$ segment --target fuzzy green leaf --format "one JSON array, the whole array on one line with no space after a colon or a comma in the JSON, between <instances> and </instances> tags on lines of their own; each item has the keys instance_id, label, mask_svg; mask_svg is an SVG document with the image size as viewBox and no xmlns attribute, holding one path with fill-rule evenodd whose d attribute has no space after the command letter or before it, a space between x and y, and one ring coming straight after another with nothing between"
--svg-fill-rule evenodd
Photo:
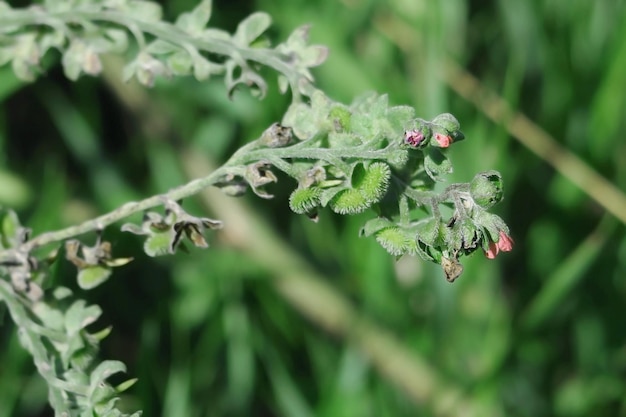
<instances>
[{"instance_id":1,"label":"fuzzy green leaf","mask_svg":"<svg viewBox=\"0 0 626 417\"><path fill-rule=\"evenodd\" d=\"M281 122L282 125L291 127L295 136L304 141L311 138L316 134L318 129L317 126L316 121L313 117L310 106L301 102L295 102L290 105Z\"/></svg>"},{"instance_id":2,"label":"fuzzy green leaf","mask_svg":"<svg viewBox=\"0 0 626 417\"><path fill-rule=\"evenodd\" d=\"M407 106L395 106L388 109L386 117L388 121L390 128L398 135L402 137L409 124L415 117L415 111L413 107Z\"/></svg>"},{"instance_id":3,"label":"fuzzy green leaf","mask_svg":"<svg viewBox=\"0 0 626 417\"><path fill-rule=\"evenodd\" d=\"M453 169L452 165L449 159L442 153L437 149L433 148L429 148L425 156L424 161L424 166L426 171L430 178L436 181L443 181L443 177L444 175L452 173Z\"/></svg>"},{"instance_id":4,"label":"fuzzy green leaf","mask_svg":"<svg viewBox=\"0 0 626 417\"><path fill-rule=\"evenodd\" d=\"M374 162L364 169L362 164L357 165L353 173L352 180L353 186L359 190L367 202L368 206L380 201L388 189L391 172L389 166L382 162Z\"/></svg>"},{"instance_id":5,"label":"fuzzy green leaf","mask_svg":"<svg viewBox=\"0 0 626 417\"><path fill-rule=\"evenodd\" d=\"M38 66L41 58L41 51L37 42L37 34L33 32L14 36L13 40L14 46L9 50L12 57L12 68L16 76L23 81L33 81L35 78L35 74L38 70Z\"/></svg>"},{"instance_id":6,"label":"fuzzy green leaf","mask_svg":"<svg viewBox=\"0 0 626 417\"><path fill-rule=\"evenodd\" d=\"M124 4L124 11L139 20L150 22L159 22L162 18L162 8L158 3L150 1L140 0L130 0Z\"/></svg>"},{"instance_id":7,"label":"fuzzy green leaf","mask_svg":"<svg viewBox=\"0 0 626 417\"><path fill-rule=\"evenodd\" d=\"M121 383L114 387L114 388L117 393L121 393L127 390L135 384L138 380L137 378L131 378Z\"/></svg>"},{"instance_id":8,"label":"fuzzy green leaf","mask_svg":"<svg viewBox=\"0 0 626 417\"><path fill-rule=\"evenodd\" d=\"M186 51L181 50L172 54L168 57L166 61L169 68L173 74L178 75L187 75L191 73L191 70L194 65L194 62L190 54Z\"/></svg>"},{"instance_id":9,"label":"fuzzy green leaf","mask_svg":"<svg viewBox=\"0 0 626 417\"><path fill-rule=\"evenodd\" d=\"M333 211L339 214L345 215L346 214L352 214L361 213L371 206L368 201L359 190L352 188L339 191L330 201L330 206Z\"/></svg>"},{"instance_id":10,"label":"fuzzy green leaf","mask_svg":"<svg viewBox=\"0 0 626 417\"><path fill-rule=\"evenodd\" d=\"M299 214L304 214L308 213L320 204L320 196L321 192L319 188L315 187L309 188L298 188L293 191L290 197L289 202L291 210Z\"/></svg>"},{"instance_id":11,"label":"fuzzy green leaf","mask_svg":"<svg viewBox=\"0 0 626 417\"><path fill-rule=\"evenodd\" d=\"M112 330L112 326L109 326L97 332L90 334L90 337L97 341L100 341L104 339L110 334Z\"/></svg>"},{"instance_id":12,"label":"fuzzy green leaf","mask_svg":"<svg viewBox=\"0 0 626 417\"><path fill-rule=\"evenodd\" d=\"M55 300L59 300L59 301L69 297L73 294L71 290L69 288L59 286L61 287L57 287L52 290L52 295Z\"/></svg>"},{"instance_id":13,"label":"fuzzy green leaf","mask_svg":"<svg viewBox=\"0 0 626 417\"><path fill-rule=\"evenodd\" d=\"M20 243L19 240L22 228L17 215L13 210L7 209L9 210L3 210L2 214L2 219L0 225L0 247L4 249L12 247Z\"/></svg>"},{"instance_id":14,"label":"fuzzy green leaf","mask_svg":"<svg viewBox=\"0 0 626 417\"><path fill-rule=\"evenodd\" d=\"M49 329L55 330L59 330L64 331L65 319L61 311L47 304L42 302L34 305L32 309L34 313L38 316L44 326Z\"/></svg>"},{"instance_id":15,"label":"fuzzy green leaf","mask_svg":"<svg viewBox=\"0 0 626 417\"><path fill-rule=\"evenodd\" d=\"M352 133L342 132L330 132L328 136L328 144L329 148L336 148L334 149L343 148L349 148L361 145L362 141L361 137Z\"/></svg>"},{"instance_id":16,"label":"fuzzy green leaf","mask_svg":"<svg viewBox=\"0 0 626 417\"><path fill-rule=\"evenodd\" d=\"M376 233L383 229L388 228L395 224L388 219L380 217L368 220L359 232L360 236L367 237L371 236L371 235Z\"/></svg>"},{"instance_id":17,"label":"fuzzy green leaf","mask_svg":"<svg viewBox=\"0 0 626 417\"><path fill-rule=\"evenodd\" d=\"M333 122L335 132L339 132L350 131L350 121L351 113L347 107L339 105L334 105L331 109L329 115Z\"/></svg>"},{"instance_id":18,"label":"fuzzy green leaf","mask_svg":"<svg viewBox=\"0 0 626 417\"><path fill-rule=\"evenodd\" d=\"M96 287L104 282L110 277L111 273L111 268L104 266L97 265L84 268L79 271L77 279L79 287L86 290L92 289Z\"/></svg>"},{"instance_id":19,"label":"fuzzy green leaf","mask_svg":"<svg viewBox=\"0 0 626 417\"><path fill-rule=\"evenodd\" d=\"M299 55L301 61L301 65L305 67L313 67L317 66L321 64L327 59L329 52L328 48L324 46L315 45L305 48Z\"/></svg>"},{"instance_id":20,"label":"fuzzy green leaf","mask_svg":"<svg viewBox=\"0 0 626 417\"><path fill-rule=\"evenodd\" d=\"M92 389L103 382L109 377L114 374L122 372L126 372L126 367L124 363L120 361L112 360L105 360L98 365L91 373L90 378L90 385Z\"/></svg>"},{"instance_id":21,"label":"fuzzy green leaf","mask_svg":"<svg viewBox=\"0 0 626 417\"><path fill-rule=\"evenodd\" d=\"M400 256L406 253L415 253L415 239L407 232L405 230L398 227L389 227L379 231L376 235L377 242L393 256Z\"/></svg>"},{"instance_id":22,"label":"fuzzy green leaf","mask_svg":"<svg viewBox=\"0 0 626 417\"><path fill-rule=\"evenodd\" d=\"M206 26L212 14L212 0L203 0L190 12L181 14L177 19L175 25L189 34L193 36L199 35Z\"/></svg>"},{"instance_id":23,"label":"fuzzy green leaf","mask_svg":"<svg viewBox=\"0 0 626 417\"><path fill-rule=\"evenodd\" d=\"M160 233L155 233L147 238L144 244L144 251L148 256L153 257L160 256L172 253L171 249L171 245L173 238L172 234L170 230Z\"/></svg>"},{"instance_id":24,"label":"fuzzy green leaf","mask_svg":"<svg viewBox=\"0 0 626 417\"><path fill-rule=\"evenodd\" d=\"M90 402L96 406L104 405L105 407L110 404L111 400L115 400L116 394L115 390L110 385L102 383L94 387L89 398Z\"/></svg>"},{"instance_id":25,"label":"fuzzy green leaf","mask_svg":"<svg viewBox=\"0 0 626 417\"><path fill-rule=\"evenodd\" d=\"M350 122L350 127L352 132L357 135L361 136L365 138L370 138L376 136L380 133L376 126L376 122L370 115L363 113L359 112L355 112L351 115Z\"/></svg>"},{"instance_id":26,"label":"fuzzy green leaf","mask_svg":"<svg viewBox=\"0 0 626 417\"><path fill-rule=\"evenodd\" d=\"M252 14L242 21L239 24L233 38L237 42L242 45L249 45L268 29L271 24L271 18L267 13L257 12Z\"/></svg>"},{"instance_id":27,"label":"fuzzy green leaf","mask_svg":"<svg viewBox=\"0 0 626 417\"><path fill-rule=\"evenodd\" d=\"M406 165L409 160L409 149L400 147L397 146L390 150L387 158L387 162L394 168L400 170Z\"/></svg>"},{"instance_id":28,"label":"fuzzy green leaf","mask_svg":"<svg viewBox=\"0 0 626 417\"><path fill-rule=\"evenodd\" d=\"M432 217L422 220L416 225L416 236L418 240L429 246L438 245L441 243L441 220L437 218Z\"/></svg>"},{"instance_id":29,"label":"fuzzy green leaf","mask_svg":"<svg viewBox=\"0 0 626 417\"><path fill-rule=\"evenodd\" d=\"M83 300L77 300L70 306L65 315L65 327L69 335L77 333L84 328L96 321L102 313L102 311L100 307L96 305L86 306L86 302Z\"/></svg>"}]
</instances>

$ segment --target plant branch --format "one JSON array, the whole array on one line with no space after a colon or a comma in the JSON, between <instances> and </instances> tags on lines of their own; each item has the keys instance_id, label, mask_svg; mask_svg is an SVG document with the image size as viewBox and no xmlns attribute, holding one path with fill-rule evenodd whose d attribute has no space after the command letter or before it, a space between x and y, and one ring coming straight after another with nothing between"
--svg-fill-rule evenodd
<instances>
[{"instance_id":1,"label":"plant branch","mask_svg":"<svg viewBox=\"0 0 626 417\"><path fill-rule=\"evenodd\" d=\"M193 180L186 184L178 187L164 194L153 196L137 202L129 202L114 210L108 213L74 226L69 227L55 231L47 232L41 234L24 243L20 249L28 251L47 244L58 242L93 231L102 230L107 226L134 214L143 211L162 205L166 200L179 200L197 194L200 190L216 183L219 178L228 174L229 170L228 166L223 166L207 176ZM0 259L3 258L3 250L0 254Z\"/></svg>"},{"instance_id":2,"label":"plant branch","mask_svg":"<svg viewBox=\"0 0 626 417\"><path fill-rule=\"evenodd\" d=\"M41 25L56 27L56 22L61 21L66 24L73 23L81 20L106 22L115 24L121 27L134 27L157 38L180 46L191 45L211 53L228 56L237 53L241 58L261 63L287 75L294 69L284 62L275 51L265 48L244 48L233 42L215 37L210 40L195 38L178 28L166 22L151 22L137 19L127 14L114 11L90 11L77 8L67 12L51 12L39 10L13 10L8 14L0 17L0 27L7 26L20 26Z\"/></svg>"}]
</instances>

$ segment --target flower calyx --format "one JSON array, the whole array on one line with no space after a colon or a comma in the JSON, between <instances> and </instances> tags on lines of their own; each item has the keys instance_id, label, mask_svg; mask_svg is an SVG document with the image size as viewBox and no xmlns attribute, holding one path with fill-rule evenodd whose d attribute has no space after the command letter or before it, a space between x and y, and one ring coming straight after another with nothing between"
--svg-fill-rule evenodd
<instances>
[{"instance_id":1,"label":"flower calyx","mask_svg":"<svg viewBox=\"0 0 626 417\"><path fill-rule=\"evenodd\" d=\"M432 134L432 129L429 122L419 119L415 119L411 124L407 130L405 130L404 141L405 145L407 145L411 148L416 149L422 149L429 145Z\"/></svg>"},{"instance_id":2,"label":"flower calyx","mask_svg":"<svg viewBox=\"0 0 626 417\"><path fill-rule=\"evenodd\" d=\"M475 203L483 209L488 209L503 200L503 183L501 175L496 171L492 170L479 173L474 177L470 183L470 194Z\"/></svg>"},{"instance_id":3,"label":"flower calyx","mask_svg":"<svg viewBox=\"0 0 626 417\"><path fill-rule=\"evenodd\" d=\"M74 239L69 240L65 242L66 259L75 265L78 270L77 280L80 287L87 290L94 288L108 279L112 273L111 268L125 265L132 261L133 257L121 258L113 258L111 252L111 244L107 241L102 241L100 233L94 246L87 246ZM80 248L81 256L78 255Z\"/></svg>"},{"instance_id":4,"label":"flower calyx","mask_svg":"<svg viewBox=\"0 0 626 417\"><path fill-rule=\"evenodd\" d=\"M258 141L260 145L271 148L278 148L283 147L288 145L292 142L293 138L293 133L291 128L280 124L276 122L266 129L261 136Z\"/></svg>"},{"instance_id":5,"label":"flower calyx","mask_svg":"<svg viewBox=\"0 0 626 417\"><path fill-rule=\"evenodd\" d=\"M460 130L460 124L456 118L450 113L444 113L437 116L431 121L434 134L433 134L436 144L432 145L443 148L447 148L453 143L460 141L464 139L464 135Z\"/></svg>"},{"instance_id":6,"label":"flower calyx","mask_svg":"<svg viewBox=\"0 0 626 417\"><path fill-rule=\"evenodd\" d=\"M414 119L405 130L404 140L404 144L415 149L423 149L430 145L431 146L441 148L447 148L453 143L457 142L464 139L464 135L460 130L460 125L457 119L452 115L448 113L437 115L432 121L427 121L420 119Z\"/></svg>"},{"instance_id":7,"label":"flower calyx","mask_svg":"<svg viewBox=\"0 0 626 417\"><path fill-rule=\"evenodd\" d=\"M270 183L277 182L277 178L271 170L271 163L264 161L261 161L254 163L247 166L244 174L244 178L248 183L256 195L265 199L271 199L275 196L260 188Z\"/></svg>"},{"instance_id":8,"label":"flower calyx","mask_svg":"<svg viewBox=\"0 0 626 417\"><path fill-rule=\"evenodd\" d=\"M123 225L121 230L135 234L148 236L144 244L144 250L147 255L152 257L174 253L178 247L186 251L182 237L187 237L196 247L205 248L209 246L203 234L206 229L221 229L223 225L221 221L212 219L193 216L186 212L177 202L170 200L165 200L165 214L150 212L145 213L141 226L129 223Z\"/></svg>"},{"instance_id":9,"label":"flower calyx","mask_svg":"<svg viewBox=\"0 0 626 417\"><path fill-rule=\"evenodd\" d=\"M0 209L0 247L3 251L0 260L0 270L5 270L11 279L11 285L16 292L23 294L31 301L36 301L41 299L43 295L43 291L37 278L38 272L40 268L40 263L35 257L30 254L30 250L23 245L29 240L30 234L30 229L23 227L19 221L16 213L12 210L4 209ZM56 250L48 258L49 263L53 262L56 256Z\"/></svg>"}]
</instances>

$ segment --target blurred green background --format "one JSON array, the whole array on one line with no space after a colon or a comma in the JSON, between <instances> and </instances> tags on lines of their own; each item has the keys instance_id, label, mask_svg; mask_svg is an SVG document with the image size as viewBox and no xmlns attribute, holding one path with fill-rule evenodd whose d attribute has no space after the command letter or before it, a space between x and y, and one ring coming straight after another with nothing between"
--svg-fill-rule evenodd
<instances>
[{"instance_id":1,"label":"blurred green background","mask_svg":"<svg viewBox=\"0 0 626 417\"><path fill-rule=\"evenodd\" d=\"M394 261L373 239L360 239L357 231L370 214L345 218L323 211L318 224L288 212L288 195L296 184L284 177L273 189L277 197L269 202L250 195L236 200L212 193L184 203L190 212L224 219L226 228L212 236L211 249L152 260L141 253L141 241L112 229L105 232L117 255L137 258L98 290L77 293L105 310L100 326L113 325L113 333L102 345L101 358L122 359L139 382L123 400L125 408L144 410L144 416L287 416L291 417L478 416L626 416L626 240L623 223L607 213L606 204L626 214L623 191L626 183L626 2L619 0L483 1L373 0L215 1L212 25L230 30L252 10L270 12L275 22L270 34L276 43L301 24L312 23L311 41L330 46L329 61L314 71L319 86L332 98L345 102L368 90L389 94L390 103L415 105L418 114L428 119L447 111L458 117L467 139L449 150L455 169L450 181L469 181L479 170L498 169L505 179L505 201L494 209L510 225L516 244L514 251L490 261L479 255L464 260L465 272L455 284L447 284L439 267L409 257ZM56 65L30 86L16 81L9 67L0 67L0 204L13 208L35 233L66 226L186 182L191 177L205 174L283 115L290 98L278 95L275 82L267 98L259 102L242 89L230 102L220 79L201 84L189 78L161 82L150 91L120 85L114 68L104 80L84 77L70 84ZM6 317L0 330L0 417L49 416L45 386L19 344L11 322ZM193 0L173 0L162 3L168 20L195 6ZM615 185L607 191L587 176L589 167ZM75 288L73 266L64 265L63 284ZM536 123L518 123L517 111ZM569 178L582 178L579 188ZM571 154L582 160L572 165Z\"/></svg>"}]
</instances>

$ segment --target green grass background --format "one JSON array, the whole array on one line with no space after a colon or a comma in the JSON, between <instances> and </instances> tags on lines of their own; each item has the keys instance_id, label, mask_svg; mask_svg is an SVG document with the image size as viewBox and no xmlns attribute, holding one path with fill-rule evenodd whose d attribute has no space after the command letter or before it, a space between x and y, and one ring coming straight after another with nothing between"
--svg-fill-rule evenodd
<instances>
[{"instance_id":1,"label":"green grass background","mask_svg":"<svg viewBox=\"0 0 626 417\"><path fill-rule=\"evenodd\" d=\"M77 293L105 310L100 326L113 325L113 333L102 345L101 358L124 360L138 383L121 402L130 409L143 408L145 416L244 416L333 417L460 416L470 411L479 416L626 416L626 242L624 226L588 195L598 190L593 182L577 187L568 178L586 170L555 171L563 153L531 153L527 143L544 144L547 135L613 184L622 200L626 183L626 8L623 0L436 1L420 0L259 0L255 1L216 1L212 25L230 30L251 11L262 10L273 15L272 40L284 40L295 27L311 22L311 41L330 46L329 60L314 72L318 84L330 97L345 102L368 90L389 94L390 103L412 105L424 119L447 111L457 115L467 139L449 150L455 169L450 181L469 181L476 172L497 168L505 180L505 201L494 209L511 227L516 249L491 261L479 255L466 259L464 276L453 284L446 283L440 268L411 258L394 260L372 240L357 237L366 216L341 217L325 210L317 224L288 211L288 194L296 184L284 177L273 189L277 197L269 202L250 195L235 201L213 194L185 202L190 212L215 217L227 210L226 229L211 236L211 249L152 260L141 253L141 241L110 228L105 233L118 255L137 258L98 290ZM190 175L203 175L282 116L290 99L279 95L273 82L267 98L260 102L240 90L230 102L220 79L201 84L191 79L164 80L149 92L117 85L115 69L104 79L81 78L76 84L65 80L53 55L48 73L29 86L16 81L9 67L0 68L0 204L17 210L23 222L37 233L66 226L186 182ZM0 328L0 417L48 416L45 387L7 317ZM506 111L493 120L485 103L524 114L541 129L513 129ZM450 72L456 65L477 78L480 88L496 93L502 100L484 102L480 89L463 98L464 73ZM190 0L164 1L165 12L170 20L195 4ZM61 283L75 288L73 266L63 265Z\"/></svg>"}]
</instances>

